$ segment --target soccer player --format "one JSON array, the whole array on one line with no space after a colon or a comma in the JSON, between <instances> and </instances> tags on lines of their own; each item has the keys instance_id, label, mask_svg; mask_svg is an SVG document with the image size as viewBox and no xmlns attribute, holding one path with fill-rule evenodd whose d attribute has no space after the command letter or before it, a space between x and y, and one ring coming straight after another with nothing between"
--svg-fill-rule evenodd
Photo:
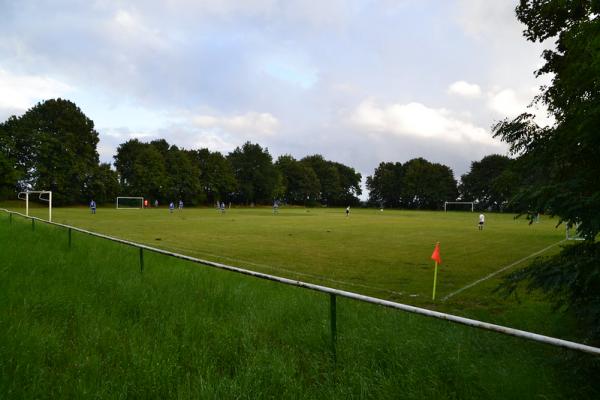
<instances>
[{"instance_id":1,"label":"soccer player","mask_svg":"<svg viewBox=\"0 0 600 400\"><path fill-rule=\"evenodd\" d=\"M478 228L479 230L483 230L484 225L485 221L485 217L483 213L479 215L479 219Z\"/></svg>"},{"instance_id":2,"label":"soccer player","mask_svg":"<svg viewBox=\"0 0 600 400\"><path fill-rule=\"evenodd\" d=\"M220 207L221 213L225 213L225 203L223 202L222 201Z\"/></svg>"},{"instance_id":3,"label":"soccer player","mask_svg":"<svg viewBox=\"0 0 600 400\"><path fill-rule=\"evenodd\" d=\"M90 209L92 214L95 214L96 212L96 202L92 199L90 203Z\"/></svg>"},{"instance_id":4,"label":"soccer player","mask_svg":"<svg viewBox=\"0 0 600 400\"><path fill-rule=\"evenodd\" d=\"M345 209L346 217L350 216L349 215L350 211L350 206L347 206L346 211Z\"/></svg>"},{"instance_id":5,"label":"soccer player","mask_svg":"<svg viewBox=\"0 0 600 400\"><path fill-rule=\"evenodd\" d=\"M159 204L158 200L155 200L154 204L155 208L158 208Z\"/></svg>"},{"instance_id":6,"label":"soccer player","mask_svg":"<svg viewBox=\"0 0 600 400\"><path fill-rule=\"evenodd\" d=\"M178 206L179 210L182 210L183 208L183 202L184 201L180 200Z\"/></svg>"},{"instance_id":7,"label":"soccer player","mask_svg":"<svg viewBox=\"0 0 600 400\"><path fill-rule=\"evenodd\" d=\"M174 209L174 203L172 202L170 202L169 207L169 212L172 213L173 213Z\"/></svg>"},{"instance_id":8,"label":"soccer player","mask_svg":"<svg viewBox=\"0 0 600 400\"><path fill-rule=\"evenodd\" d=\"M277 201L274 201L273 206L273 214L278 214L278 209L279 205Z\"/></svg>"},{"instance_id":9,"label":"soccer player","mask_svg":"<svg viewBox=\"0 0 600 400\"><path fill-rule=\"evenodd\" d=\"M144 208L148 208L148 204L149 204L147 199L144 199Z\"/></svg>"}]
</instances>

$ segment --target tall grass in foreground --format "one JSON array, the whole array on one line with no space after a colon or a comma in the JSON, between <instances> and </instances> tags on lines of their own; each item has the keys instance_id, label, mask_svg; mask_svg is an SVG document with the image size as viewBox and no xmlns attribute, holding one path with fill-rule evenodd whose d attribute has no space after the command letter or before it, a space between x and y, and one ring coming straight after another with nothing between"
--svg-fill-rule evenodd
<instances>
[{"instance_id":1,"label":"tall grass in foreground","mask_svg":"<svg viewBox=\"0 0 600 400\"><path fill-rule=\"evenodd\" d=\"M14 216L10 226L6 214L0 214L0 398L397 398L596 398L600 393L592 380L564 361L567 351L349 300L338 298L338 332L337 363L331 357L328 295L221 271L146 252L144 273L140 273L138 250L73 232L73 247L69 249L67 231L37 222L33 231L30 222Z\"/></svg>"}]
</instances>

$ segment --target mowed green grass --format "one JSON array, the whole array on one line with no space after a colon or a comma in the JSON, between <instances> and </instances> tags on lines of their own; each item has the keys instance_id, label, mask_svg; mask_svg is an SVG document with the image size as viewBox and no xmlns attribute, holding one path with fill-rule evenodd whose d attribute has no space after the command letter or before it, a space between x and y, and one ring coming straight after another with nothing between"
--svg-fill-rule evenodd
<instances>
[{"instance_id":1,"label":"mowed green grass","mask_svg":"<svg viewBox=\"0 0 600 400\"><path fill-rule=\"evenodd\" d=\"M65 230L36 222L34 231L30 222L15 217L11 225L7 215L0 212L0 398L295 398L400 398L513 399L596 398L600 393L586 366L591 358L578 359L578 366L564 360L573 353L540 344L345 299L338 299L338 328L337 363L333 360L330 344L328 295L193 264L146 252L144 273L139 272L139 250L74 232L70 249Z\"/></svg>"},{"instance_id":2,"label":"mowed green grass","mask_svg":"<svg viewBox=\"0 0 600 400\"><path fill-rule=\"evenodd\" d=\"M101 207L94 216L85 208L56 208L53 215L56 221L197 257L282 276L303 280L412 304L431 305L433 266L430 256L437 241L441 243L442 265L440 269L437 295L439 299L499 269L564 239L563 228L555 229L556 221L543 217L540 223L530 225L524 218L516 219L510 214L488 214L484 231L477 231L478 213L462 212L437 212L354 209L347 218L343 209L284 208L275 216L270 208L234 208L222 214L213 209L191 208L169 214L168 209L122 210ZM451 299L456 301L478 291L476 287ZM44 218L44 213L37 209L32 213Z\"/></svg>"}]
</instances>

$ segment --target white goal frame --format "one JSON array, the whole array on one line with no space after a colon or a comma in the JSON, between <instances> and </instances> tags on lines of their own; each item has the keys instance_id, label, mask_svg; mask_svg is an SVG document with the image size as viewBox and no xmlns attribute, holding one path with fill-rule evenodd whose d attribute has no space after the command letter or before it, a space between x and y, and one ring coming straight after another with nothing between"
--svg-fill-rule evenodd
<instances>
[{"instance_id":1,"label":"white goal frame","mask_svg":"<svg viewBox=\"0 0 600 400\"><path fill-rule=\"evenodd\" d=\"M48 209L48 221L52 223L52 191L47 191L44 190L40 191L26 191L18 193L18 199L25 201L25 215L29 217L29 199L30 194L38 194L38 200L46 202L49 204ZM48 197L46 199L42 196L47 193Z\"/></svg>"},{"instance_id":2,"label":"white goal frame","mask_svg":"<svg viewBox=\"0 0 600 400\"><path fill-rule=\"evenodd\" d=\"M116 198L116 209L143 209L144 199L143 197L132 197L122 196ZM119 200L121 199L139 199L140 201L140 207L119 207Z\"/></svg>"},{"instance_id":3,"label":"white goal frame","mask_svg":"<svg viewBox=\"0 0 600 400\"><path fill-rule=\"evenodd\" d=\"M456 201L454 202L450 202L446 201L445 203L444 201L444 211L447 212L447 205L450 204L471 204L471 212L475 211L474 210L474 202L460 202Z\"/></svg>"},{"instance_id":4,"label":"white goal frame","mask_svg":"<svg viewBox=\"0 0 600 400\"><path fill-rule=\"evenodd\" d=\"M579 224L574 224L572 227L566 226L566 232L565 239L571 241L582 241L586 239L578 235L577 230L577 226L578 228Z\"/></svg>"}]
</instances>

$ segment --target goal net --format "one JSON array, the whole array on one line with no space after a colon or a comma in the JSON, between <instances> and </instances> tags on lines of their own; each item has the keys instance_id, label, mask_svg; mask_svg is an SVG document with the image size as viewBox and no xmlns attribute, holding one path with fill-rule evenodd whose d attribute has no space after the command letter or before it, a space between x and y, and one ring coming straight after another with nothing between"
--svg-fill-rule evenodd
<instances>
[{"instance_id":1,"label":"goal net","mask_svg":"<svg viewBox=\"0 0 600 400\"><path fill-rule=\"evenodd\" d=\"M445 202L444 205L444 210L445 212L450 211L469 211L473 212L474 210L474 202Z\"/></svg>"},{"instance_id":2,"label":"goal net","mask_svg":"<svg viewBox=\"0 0 600 400\"><path fill-rule=\"evenodd\" d=\"M38 202L47 203L48 205L48 221L52 223L52 191L26 191L18 193L18 199L25 201L25 215L29 216L30 203L37 200Z\"/></svg>"},{"instance_id":3,"label":"goal net","mask_svg":"<svg viewBox=\"0 0 600 400\"><path fill-rule=\"evenodd\" d=\"M116 209L139 209L143 208L143 204L144 198L142 197L117 197L116 204Z\"/></svg>"}]
</instances>

